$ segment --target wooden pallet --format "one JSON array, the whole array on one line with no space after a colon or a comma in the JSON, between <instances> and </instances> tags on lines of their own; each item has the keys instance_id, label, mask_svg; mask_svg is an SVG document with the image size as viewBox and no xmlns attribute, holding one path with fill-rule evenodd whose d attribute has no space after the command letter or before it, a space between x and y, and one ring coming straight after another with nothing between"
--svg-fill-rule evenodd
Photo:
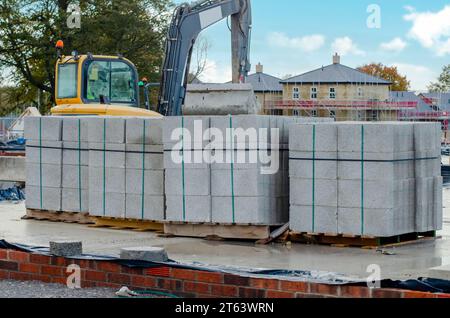
<instances>
[{"instance_id":1,"label":"wooden pallet","mask_svg":"<svg viewBox=\"0 0 450 318\"><path fill-rule=\"evenodd\" d=\"M195 223L166 222L164 225L164 234L177 237L189 237L210 239L219 240L263 240L270 237L272 226L262 225L247 225L225 224Z\"/></svg>"},{"instance_id":2,"label":"wooden pallet","mask_svg":"<svg viewBox=\"0 0 450 318\"><path fill-rule=\"evenodd\" d=\"M37 220L55 222L73 223L82 224L91 224L95 223L91 216L89 216L89 213L82 213L62 212L42 210L28 209L26 211L26 215L22 217L22 219L29 220Z\"/></svg>"},{"instance_id":3,"label":"wooden pallet","mask_svg":"<svg viewBox=\"0 0 450 318\"><path fill-rule=\"evenodd\" d=\"M368 248L391 247L405 245L420 242L433 240L437 238L436 231L429 231L431 232L417 233L412 233L389 237L358 236L350 235L342 235L322 233L317 234L315 233L298 233L290 232L287 241L310 244L329 245L337 247L359 247Z\"/></svg>"},{"instance_id":4,"label":"wooden pallet","mask_svg":"<svg viewBox=\"0 0 450 318\"><path fill-rule=\"evenodd\" d=\"M122 230L132 230L141 232L152 231L164 231L164 226L162 223L154 221L139 220L131 219L124 219L104 217L92 217L94 224L89 227L102 228L106 228Z\"/></svg>"}]
</instances>

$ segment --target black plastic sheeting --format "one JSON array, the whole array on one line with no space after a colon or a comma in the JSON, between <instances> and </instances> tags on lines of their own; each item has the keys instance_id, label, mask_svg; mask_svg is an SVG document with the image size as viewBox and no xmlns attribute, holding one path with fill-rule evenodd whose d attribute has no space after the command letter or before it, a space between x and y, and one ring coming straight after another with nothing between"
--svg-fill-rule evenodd
<instances>
[{"instance_id":1,"label":"black plastic sheeting","mask_svg":"<svg viewBox=\"0 0 450 318\"><path fill-rule=\"evenodd\" d=\"M114 257L103 256L88 254L84 254L76 257L69 257L69 259L80 260L87 260L108 261L132 268L152 268L164 266L175 268L227 273L253 277L268 278L273 278L298 280L316 282L327 284L349 286L367 286L367 282L360 280L351 280L339 277L344 277L337 274L330 273L318 275L314 272L308 271L276 270L245 270L228 267L209 266L201 265L193 265L181 264L172 260L165 262L152 262L128 260L124 260ZM450 293L450 281L428 278L421 278L417 279L403 281L397 280L381 280L381 288L387 288L436 293ZM10 249L46 255L50 255L48 247L38 247L19 244L12 244L4 240L0 240L0 249Z\"/></svg>"}]
</instances>

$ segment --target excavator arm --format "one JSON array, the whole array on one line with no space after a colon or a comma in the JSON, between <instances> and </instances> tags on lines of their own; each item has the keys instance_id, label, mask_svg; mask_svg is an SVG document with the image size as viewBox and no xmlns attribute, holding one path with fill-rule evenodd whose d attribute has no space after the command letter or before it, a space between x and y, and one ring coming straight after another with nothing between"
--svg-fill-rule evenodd
<instances>
[{"instance_id":1,"label":"excavator arm","mask_svg":"<svg viewBox=\"0 0 450 318\"><path fill-rule=\"evenodd\" d=\"M167 35L165 53L165 59L163 65L158 111L165 116L177 116L182 115L182 109L186 93L187 81L193 47L200 32L212 25L226 18L231 16L232 71L234 83L244 82L250 70L249 56L251 24L251 5L250 0L203 0L190 4L182 4L175 9L170 27Z\"/></svg>"}]
</instances>

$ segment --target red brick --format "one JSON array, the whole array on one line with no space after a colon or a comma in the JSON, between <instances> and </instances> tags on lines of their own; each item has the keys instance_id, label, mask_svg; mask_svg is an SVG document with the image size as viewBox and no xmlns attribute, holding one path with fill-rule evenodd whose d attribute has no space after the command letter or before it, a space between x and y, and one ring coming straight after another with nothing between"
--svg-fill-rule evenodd
<instances>
[{"instance_id":1,"label":"red brick","mask_svg":"<svg viewBox=\"0 0 450 318\"><path fill-rule=\"evenodd\" d=\"M171 271L171 277L173 278L191 281L195 281L195 277L196 271L191 270L187 270L183 269L173 268Z\"/></svg>"},{"instance_id":2,"label":"red brick","mask_svg":"<svg viewBox=\"0 0 450 318\"><path fill-rule=\"evenodd\" d=\"M296 295L292 292L283 292L271 290L268 290L266 293L266 297L269 298L283 298L281 299L290 298L294 298L295 296Z\"/></svg>"},{"instance_id":3,"label":"red brick","mask_svg":"<svg viewBox=\"0 0 450 318\"><path fill-rule=\"evenodd\" d=\"M245 286L249 286L250 282L250 278L236 275L228 274L224 274L224 283L227 285Z\"/></svg>"},{"instance_id":4,"label":"red brick","mask_svg":"<svg viewBox=\"0 0 450 318\"><path fill-rule=\"evenodd\" d=\"M435 297L440 298L450 298L450 294L447 294L439 293L435 295L437 296Z\"/></svg>"},{"instance_id":5,"label":"red brick","mask_svg":"<svg viewBox=\"0 0 450 318\"><path fill-rule=\"evenodd\" d=\"M403 297L406 298L436 298L436 294L424 292L412 291L406 291L403 293Z\"/></svg>"},{"instance_id":6,"label":"red brick","mask_svg":"<svg viewBox=\"0 0 450 318\"><path fill-rule=\"evenodd\" d=\"M122 266L122 271L120 271L124 274L137 275L143 275L144 271L144 269L142 268L132 267Z\"/></svg>"},{"instance_id":7,"label":"red brick","mask_svg":"<svg viewBox=\"0 0 450 318\"><path fill-rule=\"evenodd\" d=\"M75 264L79 266L83 269L87 269L96 270L97 268L97 262L92 260L73 260L73 264Z\"/></svg>"},{"instance_id":8,"label":"red brick","mask_svg":"<svg viewBox=\"0 0 450 318\"><path fill-rule=\"evenodd\" d=\"M327 295L338 296L340 295L340 286L336 285L318 284L310 284L310 293L315 294Z\"/></svg>"},{"instance_id":9,"label":"red brick","mask_svg":"<svg viewBox=\"0 0 450 318\"><path fill-rule=\"evenodd\" d=\"M51 257L51 259L50 264L55 266L59 266L66 267L71 264L73 263L73 261L65 258L63 257Z\"/></svg>"},{"instance_id":10,"label":"red brick","mask_svg":"<svg viewBox=\"0 0 450 318\"><path fill-rule=\"evenodd\" d=\"M43 265L41 268L41 274L45 275L56 276L63 276L64 274L63 268L62 267L54 266Z\"/></svg>"},{"instance_id":11,"label":"red brick","mask_svg":"<svg viewBox=\"0 0 450 318\"><path fill-rule=\"evenodd\" d=\"M370 289L366 287L358 286L342 286L340 287L341 291L340 296L344 297L355 298L370 298Z\"/></svg>"},{"instance_id":12,"label":"red brick","mask_svg":"<svg viewBox=\"0 0 450 318\"><path fill-rule=\"evenodd\" d=\"M264 289L279 290L279 282L278 280L270 279L263 279L251 278L250 281L250 286L256 288Z\"/></svg>"},{"instance_id":13,"label":"red brick","mask_svg":"<svg viewBox=\"0 0 450 318\"><path fill-rule=\"evenodd\" d=\"M280 291L290 291L304 293L308 293L309 291L309 285L307 282L289 281L280 281Z\"/></svg>"},{"instance_id":14,"label":"red brick","mask_svg":"<svg viewBox=\"0 0 450 318\"><path fill-rule=\"evenodd\" d=\"M103 282L98 282L96 283L97 287L102 288L107 288L118 289L122 287L124 287L120 284L111 283Z\"/></svg>"},{"instance_id":15,"label":"red brick","mask_svg":"<svg viewBox=\"0 0 450 318\"><path fill-rule=\"evenodd\" d=\"M0 249L0 260L7 260L7 250L5 249Z\"/></svg>"},{"instance_id":16,"label":"red brick","mask_svg":"<svg viewBox=\"0 0 450 318\"><path fill-rule=\"evenodd\" d=\"M240 287L239 290L239 297L242 298L265 298L266 291L264 290L252 288L248 288Z\"/></svg>"},{"instance_id":17,"label":"red brick","mask_svg":"<svg viewBox=\"0 0 450 318\"><path fill-rule=\"evenodd\" d=\"M238 290L236 286L226 285L211 285L211 294L218 296L231 297L237 297L238 295Z\"/></svg>"},{"instance_id":18,"label":"red brick","mask_svg":"<svg viewBox=\"0 0 450 318\"><path fill-rule=\"evenodd\" d=\"M215 272L206 272L200 271L198 272L197 273L197 281L209 283L214 283L218 284L223 283L224 279L224 274Z\"/></svg>"},{"instance_id":19,"label":"red brick","mask_svg":"<svg viewBox=\"0 0 450 318\"><path fill-rule=\"evenodd\" d=\"M9 279L9 272L5 270L0 270L0 279Z\"/></svg>"},{"instance_id":20,"label":"red brick","mask_svg":"<svg viewBox=\"0 0 450 318\"><path fill-rule=\"evenodd\" d=\"M81 283L81 287L84 288L93 288L97 287L97 282L92 281L88 281L84 280Z\"/></svg>"},{"instance_id":21,"label":"red brick","mask_svg":"<svg viewBox=\"0 0 450 318\"><path fill-rule=\"evenodd\" d=\"M164 290L171 291L182 291L183 287L182 281L178 280L167 279L163 278L159 278L158 280L157 278L157 287Z\"/></svg>"},{"instance_id":22,"label":"red brick","mask_svg":"<svg viewBox=\"0 0 450 318\"><path fill-rule=\"evenodd\" d=\"M144 274L152 276L163 277L170 277L171 270L170 267L163 266L165 267L160 267L150 268L145 270Z\"/></svg>"},{"instance_id":23,"label":"red brick","mask_svg":"<svg viewBox=\"0 0 450 318\"><path fill-rule=\"evenodd\" d=\"M51 257L45 255L37 254L30 254L30 262L36 264L40 264L49 265L50 263Z\"/></svg>"},{"instance_id":24,"label":"red brick","mask_svg":"<svg viewBox=\"0 0 450 318\"><path fill-rule=\"evenodd\" d=\"M150 277L139 275L135 275L131 276L131 285L135 287L151 288L156 287L156 279L152 277Z\"/></svg>"},{"instance_id":25,"label":"red brick","mask_svg":"<svg viewBox=\"0 0 450 318\"><path fill-rule=\"evenodd\" d=\"M67 285L67 278L63 277L51 277L51 283L66 285Z\"/></svg>"},{"instance_id":26,"label":"red brick","mask_svg":"<svg viewBox=\"0 0 450 318\"><path fill-rule=\"evenodd\" d=\"M27 263L28 264L22 263L20 263L19 266L19 270L20 272L33 273L39 273L40 271L40 266L35 264Z\"/></svg>"},{"instance_id":27,"label":"red brick","mask_svg":"<svg viewBox=\"0 0 450 318\"><path fill-rule=\"evenodd\" d=\"M97 269L100 271L111 272L116 273L120 273L121 271L121 265L118 264L105 261L97 262Z\"/></svg>"},{"instance_id":28,"label":"red brick","mask_svg":"<svg viewBox=\"0 0 450 318\"><path fill-rule=\"evenodd\" d=\"M130 275L114 273L109 273L107 279L107 281L111 283L115 283L125 285L129 285L131 282L131 277Z\"/></svg>"},{"instance_id":29,"label":"red brick","mask_svg":"<svg viewBox=\"0 0 450 318\"><path fill-rule=\"evenodd\" d=\"M14 272L10 272L10 278L11 280L26 281L31 280L31 274L27 273Z\"/></svg>"},{"instance_id":30,"label":"red brick","mask_svg":"<svg viewBox=\"0 0 450 318\"><path fill-rule=\"evenodd\" d=\"M85 279L89 281L106 281L106 273L98 271L94 271L89 270L85 271Z\"/></svg>"},{"instance_id":31,"label":"red brick","mask_svg":"<svg viewBox=\"0 0 450 318\"><path fill-rule=\"evenodd\" d=\"M191 282L187 281L189 282L184 282L184 291L187 292L194 292L198 294L208 294L210 293L210 289L208 284L204 283Z\"/></svg>"},{"instance_id":32,"label":"red brick","mask_svg":"<svg viewBox=\"0 0 450 318\"><path fill-rule=\"evenodd\" d=\"M23 263L28 263L29 261L29 253L25 252L10 250L8 252L8 259L12 261L15 261Z\"/></svg>"},{"instance_id":33,"label":"red brick","mask_svg":"<svg viewBox=\"0 0 450 318\"><path fill-rule=\"evenodd\" d=\"M315 294L303 293L296 293L296 298L310 298L314 299L321 298L326 298L326 296L324 295Z\"/></svg>"},{"instance_id":34,"label":"red brick","mask_svg":"<svg viewBox=\"0 0 450 318\"><path fill-rule=\"evenodd\" d=\"M17 271L18 269L18 264L17 262L13 262L9 261L0 260L0 269L2 269L12 271Z\"/></svg>"},{"instance_id":35,"label":"red brick","mask_svg":"<svg viewBox=\"0 0 450 318\"><path fill-rule=\"evenodd\" d=\"M32 274L32 280L37 281L39 281L47 283L51 283L51 277L46 275L36 275Z\"/></svg>"},{"instance_id":36,"label":"red brick","mask_svg":"<svg viewBox=\"0 0 450 318\"><path fill-rule=\"evenodd\" d=\"M401 290L391 289L372 289L371 292L372 297L375 298L402 298L403 295Z\"/></svg>"}]
</instances>

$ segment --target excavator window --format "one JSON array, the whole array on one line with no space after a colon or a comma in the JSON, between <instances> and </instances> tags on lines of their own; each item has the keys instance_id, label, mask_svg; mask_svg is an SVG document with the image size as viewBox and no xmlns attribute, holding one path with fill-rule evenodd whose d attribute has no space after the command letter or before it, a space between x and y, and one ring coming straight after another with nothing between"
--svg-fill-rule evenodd
<instances>
[{"instance_id":1,"label":"excavator window","mask_svg":"<svg viewBox=\"0 0 450 318\"><path fill-rule=\"evenodd\" d=\"M136 80L136 71L129 65L121 61L94 60L87 62L86 70L84 97L88 102L99 102L102 100L107 100L111 103L119 103L136 105L137 101Z\"/></svg>"},{"instance_id":2,"label":"excavator window","mask_svg":"<svg viewBox=\"0 0 450 318\"><path fill-rule=\"evenodd\" d=\"M58 81L57 98L73 98L77 97L77 63L68 63L66 64L62 64L58 66Z\"/></svg>"}]
</instances>

